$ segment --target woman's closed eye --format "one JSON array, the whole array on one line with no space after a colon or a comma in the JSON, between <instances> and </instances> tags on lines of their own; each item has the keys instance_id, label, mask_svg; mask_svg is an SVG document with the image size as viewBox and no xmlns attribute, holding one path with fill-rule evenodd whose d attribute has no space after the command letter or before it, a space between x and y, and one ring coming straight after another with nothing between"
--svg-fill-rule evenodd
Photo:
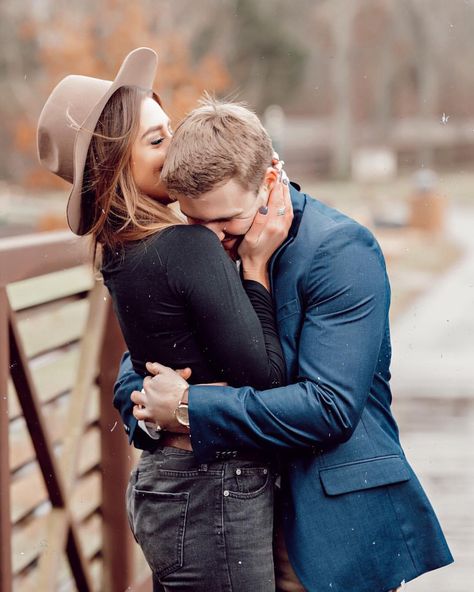
<instances>
[{"instance_id":1,"label":"woman's closed eye","mask_svg":"<svg viewBox=\"0 0 474 592\"><path fill-rule=\"evenodd\" d=\"M168 130L168 136L166 137L161 137L155 138L151 140L150 144L154 146L159 146L165 139L170 138L173 136L173 131L170 127Z\"/></svg>"}]
</instances>

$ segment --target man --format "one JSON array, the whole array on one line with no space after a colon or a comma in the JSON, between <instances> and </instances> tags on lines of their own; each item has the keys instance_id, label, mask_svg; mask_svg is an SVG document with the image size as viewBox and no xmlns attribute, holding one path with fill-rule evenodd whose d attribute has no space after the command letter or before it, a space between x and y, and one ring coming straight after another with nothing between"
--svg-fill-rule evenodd
<instances>
[{"instance_id":1,"label":"man","mask_svg":"<svg viewBox=\"0 0 474 592\"><path fill-rule=\"evenodd\" d=\"M180 374L156 363L147 367L156 377L143 380L133 373L128 356L124 357L113 403L120 409L129 436L139 448L154 446L144 430L136 429L136 419L154 422L162 429L173 431L189 429L195 455L203 463L231 457L241 451L278 456L282 464L280 518L283 523L288 554L299 581L306 590L321 592L387 592L423 573L450 563L452 558L435 515L400 446L397 426L390 410L389 368L391 353L388 315L390 292L383 256L372 234L356 222L302 193L294 183L290 190L295 215L287 240L273 256L269 269L271 289L275 304L279 332L287 365L288 386L264 391L247 388L189 385ZM189 197L186 184L200 187L200 176L207 173L199 164L203 144L199 142L204 129L213 129L212 117L196 126L185 122L177 129L163 173L169 190L191 222L202 224L215 231L231 254L251 223L239 225L240 231L228 235L239 207L239 192L225 193L226 184L239 182L227 172L213 190ZM301 589L296 581L286 589ZM221 150L226 151L225 133Z\"/></svg>"}]
</instances>

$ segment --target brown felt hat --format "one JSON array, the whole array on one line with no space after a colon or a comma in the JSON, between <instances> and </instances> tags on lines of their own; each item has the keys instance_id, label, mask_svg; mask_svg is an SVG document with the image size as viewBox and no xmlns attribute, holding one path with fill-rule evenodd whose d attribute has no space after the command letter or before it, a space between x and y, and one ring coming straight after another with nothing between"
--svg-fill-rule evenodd
<instances>
[{"instance_id":1,"label":"brown felt hat","mask_svg":"<svg viewBox=\"0 0 474 592\"><path fill-rule=\"evenodd\" d=\"M134 50L126 56L115 79L112 81L77 75L68 75L52 91L43 108L38 121L37 142L39 160L50 171L72 184L67 206L67 221L74 234L84 234L88 230L80 228L81 216L81 199L84 169L91 138L105 105L116 90L125 86L135 86L152 90L158 60L157 55L152 49L143 47Z\"/></svg>"}]
</instances>

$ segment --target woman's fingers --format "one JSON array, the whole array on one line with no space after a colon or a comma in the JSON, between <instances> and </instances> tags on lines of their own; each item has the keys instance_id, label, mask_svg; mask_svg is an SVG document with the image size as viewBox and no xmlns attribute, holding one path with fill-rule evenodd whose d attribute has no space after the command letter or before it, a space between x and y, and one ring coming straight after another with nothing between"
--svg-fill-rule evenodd
<instances>
[{"instance_id":1,"label":"woman's fingers","mask_svg":"<svg viewBox=\"0 0 474 592\"><path fill-rule=\"evenodd\" d=\"M269 197L269 219L270 227L273 231L276 237L280 237L282 242L286 237L290 228L293 218L293 211L289 189L289 183L285 174L283 177L276 182L272 191Z\"/></svg>"},{"instance_id":2,"label":"woman's fingers","mask_svg":"<svg viewBox=\"0 0 474 592\"><path fill-rule=\"evenodd\" d=\"M283 186L284 204L286 208L286 217L293 219L293 207L290 194L289 183L288 178L285 173L282 182Z\"/></svg>"},{"instance_id":3,"label":"woman's fingers","mask_svg":"<svg viewBox=\"0 0 474 592\"><path fill-rule=\"evenodd\" d=\"M274 187L269 196L269 205L274 209L274 213L279 216L292 217L293 213L291 198L289 188L289 182L285 172L283 171L282 178L275 183Z\"/></svg>"},{"instance_id":4,"label":"woman's fingers","mask_svg":"<svg viewBox=\"0 0 474 592\"><path fill-rule=\"evenodd\" d=\"M271 185L266 206L259 209L249 230L239 247L239 254L249 270L251 265L255 265L267 262L276 249L280 246L287 236L293 217L288 184L283 182L283 177L274 169L266 179Z\"/></svg>"},{"instance_id":5,"label":"woman's fingers","mask_svg":"<svg viewBox=\"0 0 474 592\"><path fill-rule=\"evenodd\" d=\"M267 222L269 209L267 205L260 207L255 216L251 226L249 230L246 234L249 240L253 238L258 239L261 233Z\"/></svg>"},{"instance_id":6,"label":"woman's fingers","mask_svg":"<svg viewBox=\"0 0 474 592\"><path fill-rule=\"evenodd\" d=\"M272 189L269 194L268 205L269 210L271 215L284 215L280 212L282 212L285 207L285 196L283 188L283 184L281 180L277 179L274 184Z\"/></svg>"},{"instance_id":7,"label":"woman's fingers","mask_svg":"<svg viewBox=\"0 0 474 592\"><path fill-rule=\"evenodd\" d=\"M275 151L273 151L272 158L272 166L275 168L279 171L281 171L284 165L284 161L280 159L279 154Z\"/></svg>"}]
</instances>

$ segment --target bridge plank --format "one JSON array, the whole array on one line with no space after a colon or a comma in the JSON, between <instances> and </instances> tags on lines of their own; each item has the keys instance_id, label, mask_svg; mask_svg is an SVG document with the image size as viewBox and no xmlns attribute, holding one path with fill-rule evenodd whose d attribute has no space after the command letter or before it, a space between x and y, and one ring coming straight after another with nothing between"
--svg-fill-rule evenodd
<instances>
[{"instance_id":1,"label":"bridge plank","mask_svg":"<svg viewBox=\"0 0 474 592\"><path fill-rule=\"evenodd\" d=\"M62 551L54 547L54 542L48 541L45 538L47 522L47 516L45 515L29 521L25 527L15 530L12 541L12 553L13 573L17 574L36 561L40 553L46 550L56 553ZM79 526L79 536L84 554L89 559L96 556L100 552L102 535L101 532L102 525L100 515L94 514ZM35 576L37 585L37 573Z\"/></svg>"},{"instance_id":2,"label":"bridge plank","mask_svg":"<svg viewBox=\"0 0 474 592\"><path fill-rule=\"evenodd\" d=\"M70 390L74 383L77 373L79 358L79 348L74 346L66 350L59 351L49 354L37 364L32 364L31 369L32 377L37 389L39 399L41 403L45 403ZM9 413L10 419L14 419L20 415L21 411L12 382L10 381L7 393L9 400Z\"/></svg>"},{"instance_id":3,"label":"bridge plank","mask_svg":"<svg viewBox=\"0 0 474 592\"><path fill-rule=\"evenodd\" d=\"M48 501L48 496L43 479L38 467L33 464L21 470L21 475L13 478L11 486L11 508L12 522L16 523L40 506ZM94 504L92 510L100 504L100 486L96 492L97 473L93 473L77 481L72 496L72 513L79 519L84 518L84 510L91 511L90 504ZM92 428L83 437L78 465L79 469L79 474L83 474L98 465L100 458L100 434L98 428Z\"/></svg>"},{"instance_id":4,"label":"bridge plank","mask_svg":"<svg viewBox=\"0 0 474 592\"><path fill-rule=\"evenodd\" d=\"M23 342L26 355L30 358L42 353L68 344L80 340L84 331L89 307L89 299L82 299L70 302L66 302L63 306L45 310L19 319L18 324L19 331Z\"/></svg>"},{"instance_id":5,"label":"bridge plank","mask_svg":"<svg viewBox=\"0 0 474 592\"><path fill-rule=\"evenodd\" d=\"M35 277L7 285L7 291L13 311L17 311L69 296L75 294L88 291L92 288L94 281L92 268L89 264L72 268L37 277Z\"/></svg>"},{"instance_id":6,"label":"bridge plank","mask_svg":"<svg viewBox=\"0 0 474 592\"><path fill-rule=\"evenodd\" d=\"M10 470L14 472L24 465L35 460L35 453L27 427L23 418L19 417L10 427ZM53 444L57 445L62 439L67 428L65 421L69 399L69 395L65 395L44 406L43 411L44 415L48 418L48 430ZM90 402L86 419L86 428L99 419L99 392L96 386L91 389L90 398Z\"/></svg>"}]
</instances>

